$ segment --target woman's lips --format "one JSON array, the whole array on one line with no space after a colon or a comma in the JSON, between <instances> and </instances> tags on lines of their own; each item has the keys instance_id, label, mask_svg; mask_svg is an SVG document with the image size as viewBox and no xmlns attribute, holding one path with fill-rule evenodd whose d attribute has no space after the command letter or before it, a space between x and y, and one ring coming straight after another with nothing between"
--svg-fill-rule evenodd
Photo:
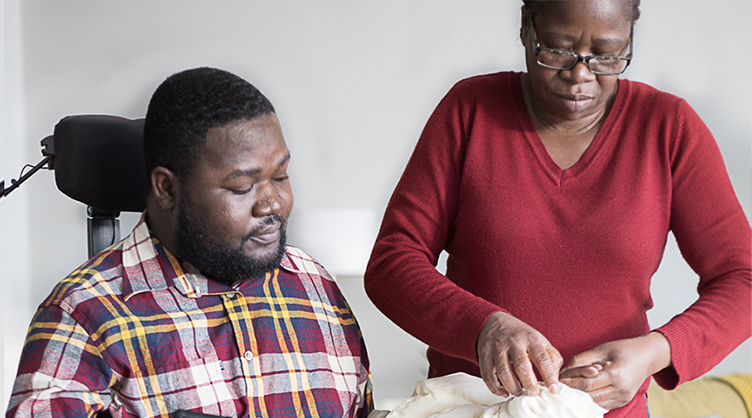
<instances>
[{"instance_id":1,"label":"woman's lips","mask_svg":"<svg viewBox=\"0 0 752 418\"><path fill-rule=\"evenodd\" d=\"M580 112L592 102L593 98L589 96L583 95L559 95L557 97L564 107L569 111L573 113Z\"/></svg>"}]
</instances>

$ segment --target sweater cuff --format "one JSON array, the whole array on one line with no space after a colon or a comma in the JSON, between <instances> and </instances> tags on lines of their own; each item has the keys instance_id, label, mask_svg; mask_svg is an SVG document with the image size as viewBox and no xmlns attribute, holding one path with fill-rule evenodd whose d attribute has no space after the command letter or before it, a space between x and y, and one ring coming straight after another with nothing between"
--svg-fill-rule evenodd
<instances>
[{"instance_id":1,"label":"sweater cuff","mask_svg":"<svg viewBox=\"0 0 752 418\"><path fill-rule=\"evenodd\" d=\"M664 389L668 390L672 390L685 381L690 380L686 378L687 365L695 362L695 352L692 348L689 339L685 336L689 335L680 322L672 321L665 325L654 330L661 333L669 340L671 355L671 366L660 371L653 376L657 384Z\"/></svg>"}]
</instances>

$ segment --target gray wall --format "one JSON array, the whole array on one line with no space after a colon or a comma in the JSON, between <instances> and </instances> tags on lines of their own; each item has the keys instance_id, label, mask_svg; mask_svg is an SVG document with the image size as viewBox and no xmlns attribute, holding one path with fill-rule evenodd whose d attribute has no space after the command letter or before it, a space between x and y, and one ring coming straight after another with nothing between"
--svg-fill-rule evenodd
<instances>
[{"instance_id":1,"label":"gray wall","mask_svg":"<svg viewBox=\"0 0 752 418\"><path fill-rule=\"evenodd\" d=\"M70 114L101 113L136 118L144 116L150 94L167 75L186 68L207 64L233 71L257 85L275 104L293 158L290 171L296 198L295 214L322 208L367 210L379 219L428 115L453 83L466 76L508 69L523 70L523 50L518 38L520 1L251 1L247 2L127 1L3 2L3 113L0 117L0 178L17 178L21 166L41 160L39 141L51 132L58 119ZM635 34L635 61L624 77L642 81L686 98L716 135L740 200L749 217L752 120L750 61L752 1L646 1ZM46 296L54 284L86 259L85 209L56 190L53 173L43 170L0 204L0 345L2 349L0 399L6 406L26 327L37 304ZM377 406L387 409L410 394L415 382L425 376L424 346L392 325L365 299L358 274L338 277L362 325L372 358ZM696 276L685 265L671 242L653 285L656 308L649 313L655 327L687 307L696 296ZM752 370L749 341L711 373ZM124 235L137 219L133 214L122 216Z\"/></svg>"}]
</instances>

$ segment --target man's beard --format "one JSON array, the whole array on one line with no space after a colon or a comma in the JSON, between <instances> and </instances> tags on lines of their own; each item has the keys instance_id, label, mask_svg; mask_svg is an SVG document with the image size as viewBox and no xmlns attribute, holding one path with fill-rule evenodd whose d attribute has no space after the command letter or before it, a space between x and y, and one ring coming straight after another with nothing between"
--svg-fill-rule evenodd
<instances>
[{"instance_id":1,"label":"man's beard","mask_svg":"<svg viewBox=\"0 0 752 418\"><path fill-rule=\"evenodd\" d=\"M260 226L249 233L242 241L238 249L229 249L213 241L201 225L200 220L186 191L182 189L179 207L176 240L177 251L181 258L190 263L204 275L213 280L230 286L236 282L262 276L278 267L285 252L286 234L286 225L283 218L278 215L270 215L266 217ZM255 259L244 254L242 246L265 226L276 222L280 223L280 236L279 243L276 253L268 259Z\"/></svg>"}]
</instances>

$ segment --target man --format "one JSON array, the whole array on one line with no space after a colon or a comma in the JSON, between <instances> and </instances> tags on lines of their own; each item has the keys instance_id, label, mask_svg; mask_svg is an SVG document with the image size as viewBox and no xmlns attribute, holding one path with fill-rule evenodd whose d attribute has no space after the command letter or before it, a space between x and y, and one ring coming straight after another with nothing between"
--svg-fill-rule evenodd
<instances>
[{"instance_id":1,"label":"man","mask_svg":"<svg viewBox=\"0 0 752 418\"><path fill-rule=\"evenodd\" d=\"M207 67L176 73L161 84L150 101L144 128L144 149L150 180L147 209L137 226L125 240L94 257L60 283L36 313L26 341L7 416L90 416L106 410L113 416L166 417L180 409L221 416L306 417L365 417L373 409L367 352L356 321L335 283L321 266L301 250L285 245L285 226L294 201L287 172L290 157L272 104L248 82L228 72Z\"/></svg>"}]
</instances>

